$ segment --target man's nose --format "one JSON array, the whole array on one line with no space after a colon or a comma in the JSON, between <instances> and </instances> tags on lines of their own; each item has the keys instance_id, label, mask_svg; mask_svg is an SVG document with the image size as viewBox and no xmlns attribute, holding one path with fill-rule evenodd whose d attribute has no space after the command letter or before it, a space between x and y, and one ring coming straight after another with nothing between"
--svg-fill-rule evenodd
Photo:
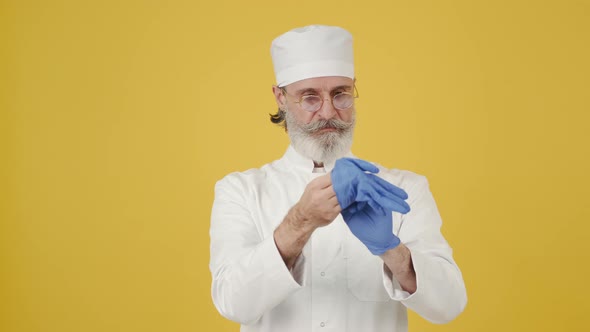
<instances>
[{"instance_id":1,"label":"man's nose","mask_svg":"<svg viewBox=\"0 0 590 332\"><path fill-rule=\"evenodd\" d=\"M332 104L332 100L328 97L329 98L324 98L323 103L321 107L318 111L319 116L324 119L328 120L334 117L337 113L337 111Z\"/></svg>"}]
</instances>

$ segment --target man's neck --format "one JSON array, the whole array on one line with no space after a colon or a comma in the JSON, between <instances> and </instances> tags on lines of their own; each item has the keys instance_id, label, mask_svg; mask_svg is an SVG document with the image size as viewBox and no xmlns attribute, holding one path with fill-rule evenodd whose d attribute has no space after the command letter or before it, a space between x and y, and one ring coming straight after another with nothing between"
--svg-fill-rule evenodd
<instances>
[{"instance_id":1,"label":"man's neck","mask_svg":"<svg viewBox=\"0 0 590 332\"><path fill-rule=\"evenodd\" d=\"M313 173L325 173L326 171L324 167L324 166L323 162L315 162L314 160L314 168L312 172Z\"/></svg>"}]
</instances>

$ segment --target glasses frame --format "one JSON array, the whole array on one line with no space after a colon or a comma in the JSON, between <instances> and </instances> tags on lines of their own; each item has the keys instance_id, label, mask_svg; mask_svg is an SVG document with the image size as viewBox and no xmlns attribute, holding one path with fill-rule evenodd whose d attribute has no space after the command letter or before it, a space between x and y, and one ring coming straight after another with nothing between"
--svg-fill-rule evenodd
<instances>
[{"instance_id":1,"label":"glasses frame","mask_svg":"<svg viewBox=\"0 0 590 332\"><path fill-rule=\"evenodd\" d=\"M353 84L353 92L351 93L346 91L337 93L333 95L330 99L331 105L336 109L342 111L350 109L354 104L354 99L359 98L358 88L357 90L356 84ZM335 97L342 94L351 95L353 98L353 103L348 107L343 109L339 108L334 105L334 101ZM301 104L309 95L304 95L299 97L299 100L294 102L294 103L298 104L300 108L308 112L313 113L319 111L323 106L325 98L320 97L321 101L318 108L315 110L308 110L303 108ZM284 94L286 99L287 95L297 99L297 96L290 94L286 91L285 87L279 87ZM318 95L313 95L316 96Z\"/></svg>"}]
</instances>

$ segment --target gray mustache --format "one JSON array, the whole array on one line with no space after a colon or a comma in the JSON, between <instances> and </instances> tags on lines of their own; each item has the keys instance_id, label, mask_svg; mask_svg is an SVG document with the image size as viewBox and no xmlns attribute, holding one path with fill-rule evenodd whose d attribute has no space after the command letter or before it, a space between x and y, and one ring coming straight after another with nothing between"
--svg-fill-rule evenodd
<instances>
[{"instance_id":1,"label":"gray mustache","mask_svg":"<svg viewBox=\"0 0 590 332\"><path fill-rule=\"evenodd\" d=\"M353 122L347 122L335 119L331 119L329 120L319 120L310 124L306 124L301 126L303 130L307 133L312 133L324 129L329 128L333 128L341 130L349 129L353 124Z\"/></svg>"}]
</instances>

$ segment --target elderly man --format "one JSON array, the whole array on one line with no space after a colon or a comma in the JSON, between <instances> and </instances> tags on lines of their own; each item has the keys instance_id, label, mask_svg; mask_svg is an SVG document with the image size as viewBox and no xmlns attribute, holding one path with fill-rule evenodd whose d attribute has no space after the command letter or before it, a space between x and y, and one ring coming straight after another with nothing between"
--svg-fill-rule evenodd
<instances>
[{"instance_id":1,"label":"elderly man","mask_svg":"<svg viewBox=\"0 0 590 332\"><path fill-rule=\"evenodd\" d=\"M452 258L452 250L440 232L442 222L425 178L412 172L386 168L354 158L350 151L355 121L354 101L357 96L353 62L352 36L343 28L316 25L291 30L272 41L271 51L277 83L272 89L279 109L270 121L283 125L290 138L291 144L282 158L260 168L227 175L216 184L210 231L211 247L212 298L221 315L242 324L241 331L407 331L407 307L431 322L443 323L454 319L466 306L466 291L460 270Z\"/></svg>"}]
</instances>

